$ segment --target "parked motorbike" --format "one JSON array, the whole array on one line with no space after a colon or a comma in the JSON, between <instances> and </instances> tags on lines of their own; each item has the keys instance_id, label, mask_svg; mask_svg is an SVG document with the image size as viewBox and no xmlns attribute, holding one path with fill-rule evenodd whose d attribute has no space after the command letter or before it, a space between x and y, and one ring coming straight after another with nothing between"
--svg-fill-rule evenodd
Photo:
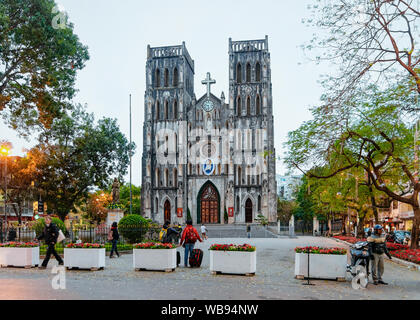
<instances>
[{"instance_id":1,"label":"parked motorbike","mask_svg":"<svg viewBox=\"0 0 420 320\"><path fill-rule=\"evenodd\" d=\"M361 288L366 288L368 284L369 274L369 259L368 246L368 242L364 241L360 241L362 242L358 242L351 246L350 252L351 256L351 264L347 266L347 272L351 273L353 277L352 284L358 286L359 284Z\"/></svg>"},{"instance_id":2,"label":"parked motorbike","mask_svg":"<svg viewBox=\"0 0 420 320\"><path fill-rule=\"evenodd\" d=\"M390 232L392 233L388 233L386 236L386 242L390 242L392 243L396 242L396 236L394 232Z\"/></svg>"}]
</instances>

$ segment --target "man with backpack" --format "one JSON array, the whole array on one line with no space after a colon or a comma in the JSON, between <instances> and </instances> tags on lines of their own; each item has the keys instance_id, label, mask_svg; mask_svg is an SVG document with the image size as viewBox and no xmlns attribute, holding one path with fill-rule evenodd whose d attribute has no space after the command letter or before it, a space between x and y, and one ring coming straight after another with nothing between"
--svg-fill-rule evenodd
<instances>
[{"instance_id":1,"label":"man with backpack","mask_svg":"<svg viewBox=\"0 0 420 320\"><path fill-rule=\"evenodd\" d=\"M192 221L188 219L187 224L187 225L182 234L181 240L180 241L180 245L181 245L185 248L184 259L184 267L188 267L188 256L192 257L195 244L198 239L201 242L203 242L199 235L197 231L192 225Z\"/></svg>"}]
</instances>

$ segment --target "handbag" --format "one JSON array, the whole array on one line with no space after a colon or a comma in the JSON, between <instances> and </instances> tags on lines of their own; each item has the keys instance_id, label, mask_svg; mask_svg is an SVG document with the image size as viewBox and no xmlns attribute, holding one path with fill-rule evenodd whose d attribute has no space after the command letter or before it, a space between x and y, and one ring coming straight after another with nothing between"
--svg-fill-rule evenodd
<instances>
[{"instance_id":1,"label":"handbag","mask_svg":"<svg viewBox=\"0 0 420 320\"><path fill-rule=\"evenodd\" d=\"M62 242L65 238L65 236L62 231L63 230L59 230L57 241L57 243L58 243Z\"/></svg>"}]
</instances>

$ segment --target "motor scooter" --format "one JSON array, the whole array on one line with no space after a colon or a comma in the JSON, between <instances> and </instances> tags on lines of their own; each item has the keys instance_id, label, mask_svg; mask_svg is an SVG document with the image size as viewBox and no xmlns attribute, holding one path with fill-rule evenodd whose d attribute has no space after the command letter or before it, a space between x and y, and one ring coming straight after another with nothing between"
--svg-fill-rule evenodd
<instances>
[{"instance_id":1,"label":"motor scooter","mask_svg":"<svg viewBox=\"0 0 420 320\"><path fill-rule=\"evenodd\" d=\"M351 273L353 277L352 284L354 286L359 286L363 288L367 288L369 276L369 266L370 258L368 250L368 242L364 241L360 241L352 245L350 250L351 258L351 264L347 266L347 272Z\"/></svg>"}]
</instances>

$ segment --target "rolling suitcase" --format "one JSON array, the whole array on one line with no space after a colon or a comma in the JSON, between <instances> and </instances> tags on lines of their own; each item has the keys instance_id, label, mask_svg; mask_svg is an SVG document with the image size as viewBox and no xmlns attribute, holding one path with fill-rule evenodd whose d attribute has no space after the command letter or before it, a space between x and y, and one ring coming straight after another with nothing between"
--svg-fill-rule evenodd
<instances>
[{"instance_id":1,"label":"rolling suitcase","mask_svg":"<svg viewBox=\"0 0 420 320\"><path fill-rule=\"evenodd\" d=\"M189 263L191 267L196 268L200 267L202 262L203 256L203 251L199 249L194 249L192 252L191 256L189 259Z\"/></svg>"}]
</instances>

